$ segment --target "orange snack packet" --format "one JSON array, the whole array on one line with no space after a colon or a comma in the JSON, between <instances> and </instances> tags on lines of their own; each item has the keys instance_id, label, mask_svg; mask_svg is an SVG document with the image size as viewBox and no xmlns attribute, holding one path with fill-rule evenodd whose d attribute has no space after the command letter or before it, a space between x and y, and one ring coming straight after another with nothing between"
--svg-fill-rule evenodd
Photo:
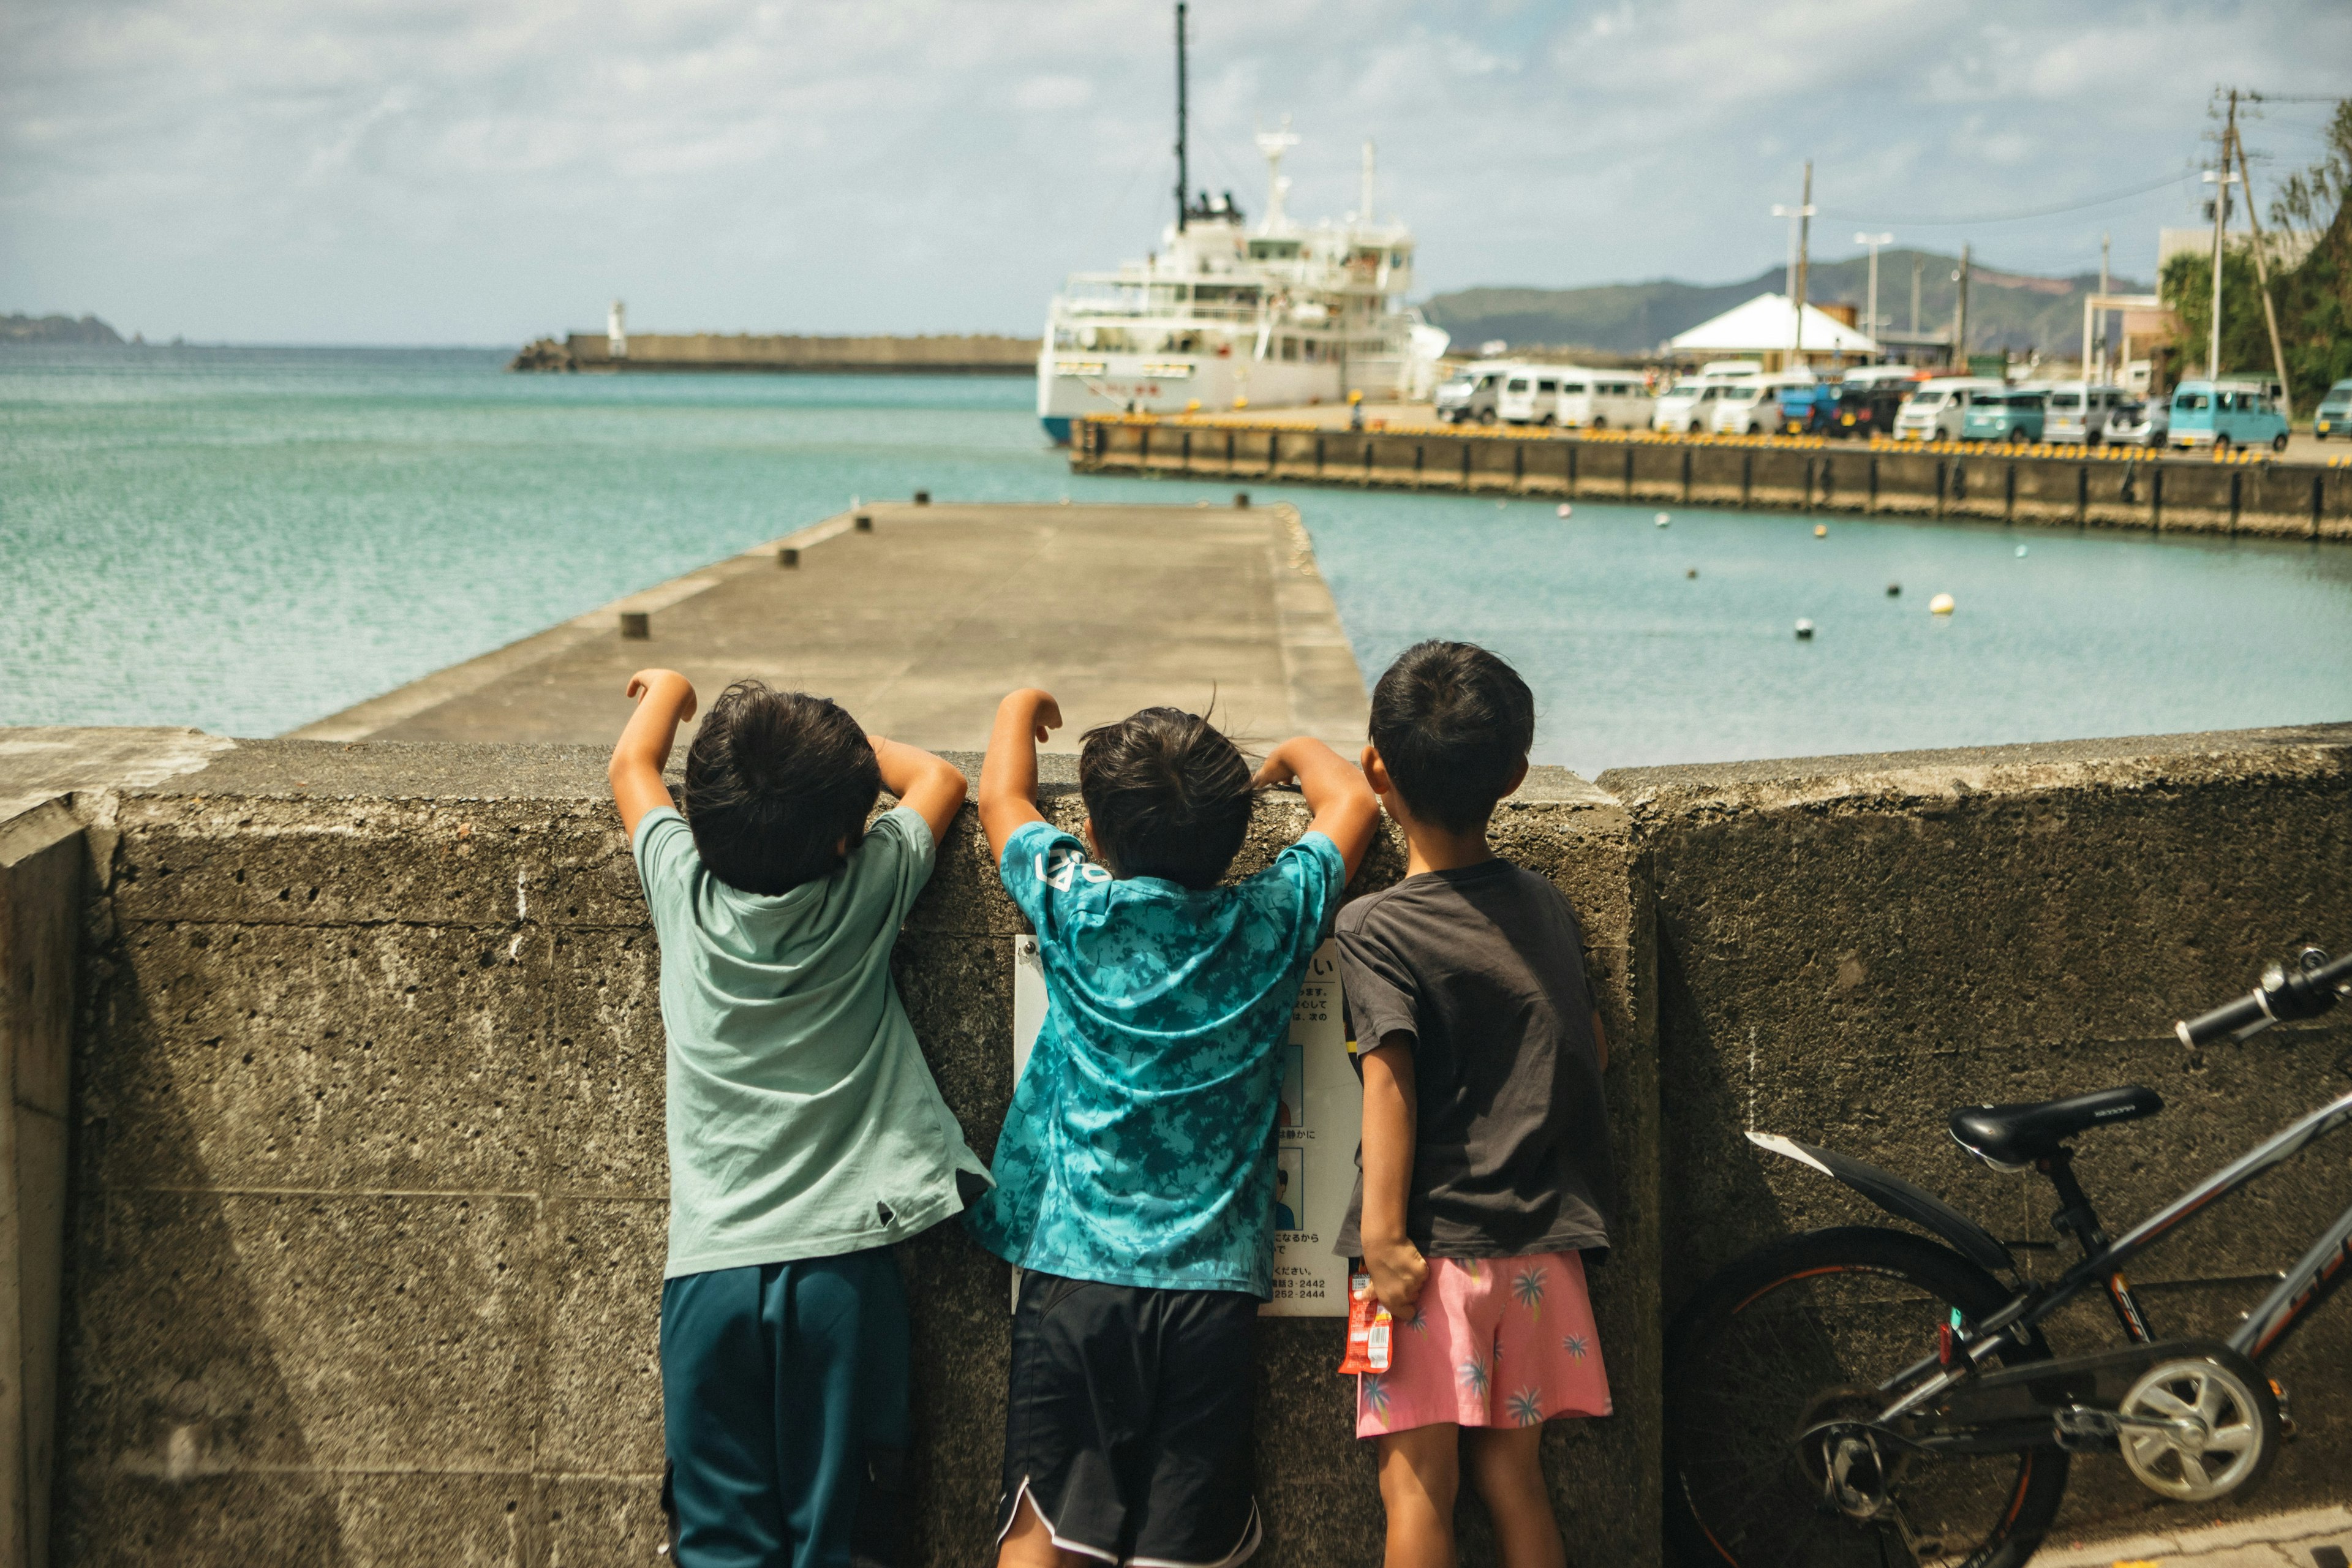
<instances>
[{"instance_id":1,"label":"orange snack packet","mask_svg":"<svg viewBox=\"0 0 2352 1568\"><path fill-rule=\"evenodd\" d=\"M1392 1345L1392 1319L1389 1310L1371 1295L1370 1275L1361 1272L1351 1274L1349 1321L1346 1352L1338 1370L1342 1374L1387 1372L1391 1366Z\"/></svg>"}]
</instances>

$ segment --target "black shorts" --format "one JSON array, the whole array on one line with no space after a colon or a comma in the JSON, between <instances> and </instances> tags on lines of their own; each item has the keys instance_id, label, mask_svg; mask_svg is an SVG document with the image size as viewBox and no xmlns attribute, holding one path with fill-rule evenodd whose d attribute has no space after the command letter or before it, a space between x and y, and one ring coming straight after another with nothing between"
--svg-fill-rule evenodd
<instances>
[{"instance_id":1,"label":"black shorts","mask_svg":"<svg viewBox=\"0 0 2352 1568\"><path fill-rule=\"evenodd\" d=\"M1033 1502L1059 1548L1107 1562L1143 1568L1230 1568L1252 1556L1262 1539L1249 1466L1255 1298L1241 1292L1150 1289L1078 1281L1034 1272L1024 1275L1014 1320L998 1540L1011 1530L1024 1496Z\"/></svg>"}]
</instances>

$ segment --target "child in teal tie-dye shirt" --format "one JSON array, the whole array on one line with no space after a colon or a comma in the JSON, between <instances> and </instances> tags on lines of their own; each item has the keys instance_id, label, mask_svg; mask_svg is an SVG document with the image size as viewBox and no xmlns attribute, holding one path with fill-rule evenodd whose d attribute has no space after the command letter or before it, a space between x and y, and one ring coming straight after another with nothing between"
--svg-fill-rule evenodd
<instances>
[{"instance_id":1,"label":"child in teal tie-dye shirt","mask_svg":"<svg viewBox=\"0 0 2352 1568\"><path fill-rule=\"evenodd\" d=\"M981 1244L1026 1270L1015 1317L998 1562L1045 1568L1074 1557L1184 1568L1238 1563L1255 1548L1258 1521L1248 1489L1250 1341L1257 1302L1270 1295L1277 1058L1304 971L1370 841L1379 805L1360 773L1320 742L1300 737L1276 747L1254 776L1234 744L1201 717L1156 708L1087 733L1079 765L1085 838L1056 830L1035 808L1035 743L1062 721L1050 696L1025 689L1000 706L979 793L979 810L1008 892L1036 930L1049 1008L994 1153L996 1186L966 1217ZM1266 869L1230 887L1220 881L1247 832L1256 790L1296 778L1314 815L1309 829Z\"/></svg>"}]
</instances>

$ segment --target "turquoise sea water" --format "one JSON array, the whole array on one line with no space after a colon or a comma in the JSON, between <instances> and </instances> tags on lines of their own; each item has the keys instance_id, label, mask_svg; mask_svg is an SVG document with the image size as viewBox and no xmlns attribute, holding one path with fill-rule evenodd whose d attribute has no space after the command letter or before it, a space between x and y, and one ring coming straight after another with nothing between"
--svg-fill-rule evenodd
<instances>
[{"instance_id":1,"label":"turquoise sea water","mask_svg":"<svg viewBox=\"0 0 2352 1568\"><path fill-rule=\"evenodd\" d=\"M0 723L190 723L236 735L272 734L845 508L926 488L943 500L1229 500L1232 487L1075 477L1039 436L1027 381L996 379L508 376L499 353L470 351L0 351ZM1539 694L1542 758L1595 773L1604 766L2233 727L2352 717L2352 548L1836 520L1818 541L1810 517L1679 510L1660 529L1652 508L1513 502L1282 488L1305 516L1361 665L1371 673L1421 636L1469 637L1513 658ZM1959 602L1948 620L1927 612L1938 591ZM1820 628L1810 643L1791 636L1800 616Z\"/></svg>"}]
</instances>

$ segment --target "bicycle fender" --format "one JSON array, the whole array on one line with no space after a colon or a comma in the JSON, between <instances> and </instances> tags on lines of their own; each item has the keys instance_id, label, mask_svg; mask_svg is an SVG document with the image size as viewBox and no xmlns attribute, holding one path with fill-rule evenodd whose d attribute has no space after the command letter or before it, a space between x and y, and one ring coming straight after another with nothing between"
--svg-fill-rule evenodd
<instances>
[{"instance_id":1,"label":"bicycle fender","mask_svg":"<svg viewBox=\"0 0 2352 1568\"><path fill-rule=\"evenodd\" d=\"M1928 1192L1891 1173L1853 1159L1780 1135L1749 1131L1746 1137L1759 1148L1790 1158L1853 1188L1889 1213L1926 1229L1948 1242L1970 1261L1990 1271L2016 1273L2016 1263L2007 1247L1982 1226Z\"/></svg>"}]
</instances>

